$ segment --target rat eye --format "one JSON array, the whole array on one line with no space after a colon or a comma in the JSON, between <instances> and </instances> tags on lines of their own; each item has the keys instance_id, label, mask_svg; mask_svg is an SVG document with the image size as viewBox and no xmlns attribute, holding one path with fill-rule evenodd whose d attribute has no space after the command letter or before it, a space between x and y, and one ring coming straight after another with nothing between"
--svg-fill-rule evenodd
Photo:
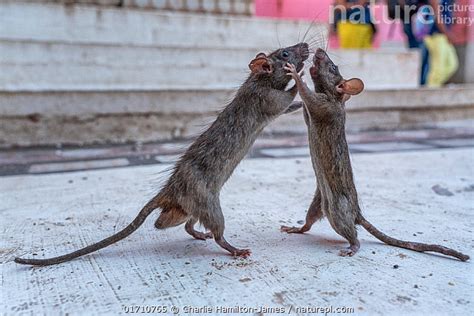
<instances>
[{"instance_id":1,"label":"rat eye","mask_svg":"<svg viewBox=\"0 0 474 316\"><path fill-rule=\"evenodd\" d=\"M282 57L287 58L289 57L289 53L286 51L284 51L281 53Z\"/></svg>"},{"instance_id":2,"label":"rat eye","mask_svg":"<svg viewBox=\"0 0 474 316\"><path fill-rule=\"evenodd\" d=\"M335 73L336 71L337 73L338 67L333 64L332 63L331 68Z\"/></svg>"}]
</instances>

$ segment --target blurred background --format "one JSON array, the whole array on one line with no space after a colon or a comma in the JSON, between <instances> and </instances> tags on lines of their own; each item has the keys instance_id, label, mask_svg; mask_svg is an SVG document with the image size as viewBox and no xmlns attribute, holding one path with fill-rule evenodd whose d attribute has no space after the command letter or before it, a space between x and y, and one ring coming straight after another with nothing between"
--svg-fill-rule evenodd
<instances>
[{"instance_id":1,"label":"blurred background","mask_svg":"<svg viewBox=\"0 0 474 316\"><path fill-rule=\"evenodd\" d=\"M430 65L423 35L434 38L433 33L410 35L412 15L407 22L390 16L386 1L374 1L369 9L369 19L355 27L343 20L331 7L335 4L357 13L356 5L366 8L370 1L314 0L23 0L12 1L4 0L0 4L0 137L2 173L9 174L28 172L33 162L89 160L128 156L128 162L114 161L110 164L147 163L168 161L183 149L174 143L186 144L209 124L230 99L248 74L248 62L260 51L269 52L279 47L291 45L304 38L314 49L318 47L329 48L330 55L346 77L360 77L366 82L366 92L347 103L347 129L353 150L358 142L415 141L434 139L462 138L461 144L470 144L473 135L474 99L474 36L472 24L474 17L472 1L457 0L452 2L465 7L453 13L465 22L449 25L449 37L445 44L456 48L456 65L446 70L443 62L436 61L432 66L450 74L438 80L422 69ZM304 147L306 127L300 111L280 118L266 129L256 147ZM102 161L97 167L110 165ZM39 168L40 172L51 170Z\"/></svg>"}]
</instances>

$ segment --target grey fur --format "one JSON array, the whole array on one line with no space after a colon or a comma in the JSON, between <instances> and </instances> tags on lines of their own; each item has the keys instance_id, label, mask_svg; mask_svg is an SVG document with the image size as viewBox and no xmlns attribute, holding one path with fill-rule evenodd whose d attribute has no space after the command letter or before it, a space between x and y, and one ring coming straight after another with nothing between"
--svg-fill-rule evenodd
<instances>
[{"instance_id":1,"label":"grey fur","mask_svg":"<svg viewBox=\"0 0 474 316\"><path fill-rule=\"evenodd\" d=\"M287 91L285 89L290 80L283 68L287 62L296 64L300 70L309 54L308 45L304 42L290 47L279 49L267 56L261 53L250 64L252 72L237 92L235 97L218 116L214 122L203 134L199 136L178 161L170 177L162 189L140 212L133 222L123 230L112 236L97 243L63 256L47 259L28 259L16 258L15 262L23 264L48 265L64 262L108 246L126 237L136 230L156 208L161 208L161 213L155 224L155 228L162 229L186 223L185 230L195 238L202 239L213 237L218 244L235 256L248 256L251 252L247 249L238 249L230 245L224 238L225 224L219 198L221 188L228 179L266 125L283 113L296 110L298 106L291 104L297 92L296 86ZM213 234L195 231L194 226L198 221Z\"/></svg>"},{"instance_id":2,"label":"grey fur","mask_svg":"<svg viewBox=\"0 0 474 316\"><path fill-rule=\"evenodd\" d=\"M301 97L304 103L304 116L308 129L309 143L313 167L317 178L317 187L315 195L307 213L306 222L301 228L282 226L281 230L290 233L303 233L309 230L315 222L325 216L334 230L349 242L350 247L339 252L341 256L353 256L361 246L357 236L356 224L360 224L370 233L380 240L390 245L422 252L429 251L436 252L455 257L463 261L469 260L469 256L443 246L399 240L386 235L376 228L363 217L359 205L357 193L354 182L348 147L345 134L345 102L353 95L360 93L363 88L363 82L359 79L344 80L339 71L324 50L319 49L314 56L313 65L310 70L311 77L315 85L315 92L310 90L290 64L287 69L295 80Z\"/></svg>"}]
</instances>

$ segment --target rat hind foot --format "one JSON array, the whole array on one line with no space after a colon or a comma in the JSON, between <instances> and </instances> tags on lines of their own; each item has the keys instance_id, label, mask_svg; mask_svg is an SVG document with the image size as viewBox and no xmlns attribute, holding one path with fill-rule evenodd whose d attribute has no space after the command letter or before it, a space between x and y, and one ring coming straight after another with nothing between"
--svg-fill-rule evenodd
<instances>
[{"instance_id":1,"label":"rat hind foot","mask_svg":"<svg viewBox=\"0 0 474 316\"><path fill-rule=\"evenodd\" d=\"M359 249L360 248L360 244L358 243L356 244L354 244L349 247L345 249L340 250L339 255L343 257L351 257L355 255Z\"/></svg>"},{"instance_id":2,"label":"rat hind foot","mask_svg":"<svg viewBox=\"0 0 474 316\"><path fill-rule=\"evenodd\" d=\"M246 258L250 256L251 254L251 250L249 249L235 249L235 250L231 255L235 257L239 257Z\"/></svg>"},{"instance_id":3,"label":"rat hind foot","mask_svg":"<svg viewBox=\"0 0 474 316\"><path fill-rule=\"evenodd\" d=\"M249 249L240 249L236 248L231 245L222 237L221 238L215 239L216 243L223 248L228 251L229 251L232 256L237 257L241 257L246 258L251 255L251 250Z\"/></svg>"},{"instance_id":4,"label":"rat hind foot","mask_svg":"<svg viewBox=\"0 0 474 316\"><path fill-rule=\"evenodd\" d=\"M299 227L281 226L280 230L283 232L290 233L297 233L302 234L308 231L307 227L304 225L305 226Z\"/></svg>"},{"instance_id":5,"label":"rat hind foot","mask_svg":"<svg viewBox=\"0 0 474 316\"><path fill-rule=\"evenodd\" d=\"M323 213L321 207L321 194L319 190L317 190L312 202L309 208L306 216L306 220L305 224L301 227L281 226L280 231L288 233L297 233L302 234L310 230L314 223L323 217Z\"/></svg>"}]
</instances>

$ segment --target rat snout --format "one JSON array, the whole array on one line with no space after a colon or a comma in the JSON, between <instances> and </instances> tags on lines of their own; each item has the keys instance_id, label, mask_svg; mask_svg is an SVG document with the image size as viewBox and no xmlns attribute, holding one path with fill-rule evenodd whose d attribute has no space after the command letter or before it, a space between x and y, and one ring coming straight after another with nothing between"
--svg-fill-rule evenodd
<instances>
[{"instance_id":1,"label":"rat snout","mask_svg":"<svg viewBox=\"0 0 474 316\"><path fill-rule=\"evenodd\" d=\"M318 48L314 56L314 61L316 62L318 59L319 61L325 59L327 55L325 51L323 49L319 48Z\"/></svg>"},{"instance_id":2,"label":"rat snout","mask_svg":"<svg viewBox=\"0 0 474 316\"><path fill-rule=\"evenodd\" d=\"M313 79L317 76L321 66L321 65L325 59L326 60L327 55L325 51L323 49L319 48L318 48L313 58L313 65L310 69L310 74Z\"/></svg>"},{"instance_id":3,"label":"rat snout","mask_svg":"<svg viewBox=\"0 0 474 316\"><path fill-rule=\"evenodd\" d=\"M309 46L307 43L303 42L293 46L296 48L295 52L296 54L294 62L296 66L296 70L299 72L304 66L304 61L308 59L309 55Z\"/></svg>"},{"instance_id":4,"label":"rat snout","mask_svg":"<svg viewBox=\"0 0 474 316\"><path fill-rule=\"evenodd\" d=\"M299 48L299 52L303 60L306 60L309 56L309 45L307 43L303 42L304 43L300 43Z\"/></svg>"}]
</instances>

